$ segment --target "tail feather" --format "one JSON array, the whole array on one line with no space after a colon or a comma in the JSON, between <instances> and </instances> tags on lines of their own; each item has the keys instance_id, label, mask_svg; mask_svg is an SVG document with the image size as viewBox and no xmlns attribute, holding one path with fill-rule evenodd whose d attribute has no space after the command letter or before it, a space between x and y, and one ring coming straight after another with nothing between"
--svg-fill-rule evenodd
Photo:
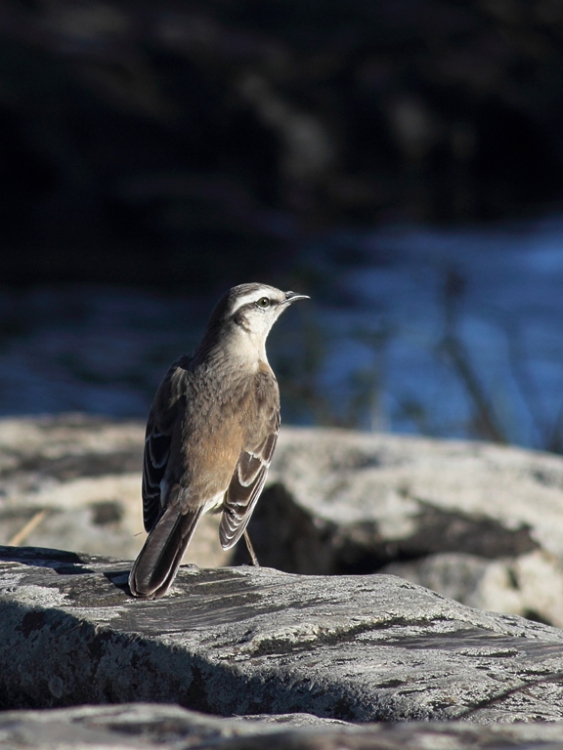
<instances>
[{"instance_id":1,"label":"tail feather","mask_svg":"<svg viewBox=\"0 0 563 750\"><path fill-rule=\"evenodd\" d=\"M129 581L130 590L134 596L146 598L158 598L165 595L174 580L179 566L203 510L203 507L192 512L182 513L175 507L169 507L164 513L150 533L130 572Z\"/></svg>"}]
</instances>

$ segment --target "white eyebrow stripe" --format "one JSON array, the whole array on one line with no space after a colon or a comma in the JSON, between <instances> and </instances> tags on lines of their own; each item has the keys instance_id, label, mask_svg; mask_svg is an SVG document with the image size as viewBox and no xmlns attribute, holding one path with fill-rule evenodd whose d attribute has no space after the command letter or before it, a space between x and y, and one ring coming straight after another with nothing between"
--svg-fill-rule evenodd
<instances>
[{"instance_id":1,"label":"white eyebrow stripe","mask_svg":"<svg viewBox=\"0 0 563 750\"><path fill-rule=\"evenodd\" d=\"M273 287L266 285L262 285L257 289L255 289L242 295L233 301L232 314L234 314L245 305L250 303L254 304L261 298L265 296L279 304L283 299L280 300L280 294L283 295L283 292Z\"/></svg>"},{"instance_id":2,"label":"white eyebrow stripe","mask_svg":"<svg viewBox=\"0 0 563 750\"><path fill-rule=\"evenodd\" d=\"M255 292L253 293L244 295L236 300L236 304L233 308L233 313L240 309L243 306L251 302L254 302L262 296L264 296L263 294L259 295Z\"/></svg>"}]
</instances>

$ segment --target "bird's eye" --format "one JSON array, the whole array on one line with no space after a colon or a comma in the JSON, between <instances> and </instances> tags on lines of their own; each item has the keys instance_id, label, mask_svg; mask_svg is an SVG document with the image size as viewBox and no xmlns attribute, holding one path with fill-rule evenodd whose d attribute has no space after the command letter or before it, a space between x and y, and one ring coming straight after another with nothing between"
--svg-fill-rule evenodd
<instances>
[{"instance_id":1,"label":"bird's eye","mask_svg":"<svg viewBox=\"0 0 563 750\"><path fill-rule=\"evenodd\" d=\"M270 305L270 299L266 297L261 297L263 298L258 299L256 303L257 306L262 309L267 309Z\"/></svg>"}]
</instances>

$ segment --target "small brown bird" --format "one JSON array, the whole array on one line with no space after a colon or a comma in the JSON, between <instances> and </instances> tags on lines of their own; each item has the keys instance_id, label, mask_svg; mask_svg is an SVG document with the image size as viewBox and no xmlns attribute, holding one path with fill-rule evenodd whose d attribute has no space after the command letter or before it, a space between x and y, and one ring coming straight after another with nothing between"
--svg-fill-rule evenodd
<instances>
[{"instance_id":1,"label":"small brown bird","mask_svg":"<svg viewBox=\"0 0 563 750\"><path fill-rule=\"evenodd\" d=\"M145 444L142 491L145 528L149 535L131 570L129 581L131 592L136 597L157 598L165 595L172 583L197 523L203 513L222 511L219 533L222 548L231 549L244 534L254 564L258 565L246 528L263 487L276 443L280 421L279 390L275 376L267 360L265 342L273 325L282 312L294 302L308 297L256 283L235 286L222 297L212 314L203 338L193 356L183 356L171 366L157 391L148 419Z\"/></svg>"}]
</instances>

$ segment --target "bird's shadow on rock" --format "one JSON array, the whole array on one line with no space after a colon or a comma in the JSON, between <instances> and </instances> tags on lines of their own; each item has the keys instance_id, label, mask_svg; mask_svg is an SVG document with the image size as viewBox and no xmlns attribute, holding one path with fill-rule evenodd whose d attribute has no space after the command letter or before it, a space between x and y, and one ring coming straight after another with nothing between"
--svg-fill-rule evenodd
<instances>
[{"instance_id":1,"label":"bird's shadow on rock","mask_svg":"<svg viewBox=\"0 0 563 750\"><path fill-rule=\"evenodd\" d=\"M72 552L47 548L33 547L22 547L0 546L0 561L15 562L33 567L49 568L62 575L75 575L96 572L93 568L88 566L93 560L87 556Z\"/></svg>"},{"instance_id":2,"label":"bird's shadow on rock","mask_svg":"<svg viewBox=\"0 0 563 750\"><path fill-rule=\"evenodd\" d=\"M0 561L17 563L31 567L49 568L59 575L64 576L76 576L92 574L100 574L115 587L130 597L132 596L128 584L129 572L132 562L118 563L111 569L100 569L100 563L112 565L111 561L83 554L68 551L34 547L13 547L0 545Z\"/></svg>"},{"instance_id":3,"label":"bird's shadow on rock","mask_svg":"<svg viewBox=\"0 0 563 750\"><path fill-rule=\"evenodd\" d=\"M128 581L129 579L129 570L116 570L112 571L104 571L103 575L110 583L129 597L134 598L131 592Z\"/></svg>"}]
</instances>

